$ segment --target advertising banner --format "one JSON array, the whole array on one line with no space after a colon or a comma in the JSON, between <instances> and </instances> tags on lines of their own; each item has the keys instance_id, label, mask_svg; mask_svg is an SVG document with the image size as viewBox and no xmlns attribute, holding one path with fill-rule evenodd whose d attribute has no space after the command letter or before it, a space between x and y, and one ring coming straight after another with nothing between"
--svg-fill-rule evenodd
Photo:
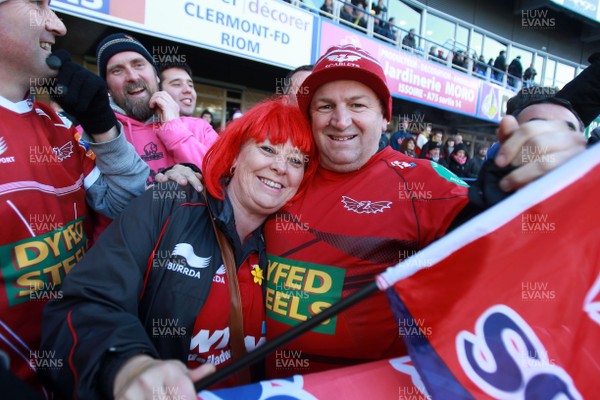
<instances>
[{"instance_id":1,"label":"advertising banner","mask_svg":"<svg viewBox=\"0 0 600 400\"><path fill-rule=\"evenodd\" d=\"M506 109L506 104L509 99L515 95L514 91L486 82L482 82L479 98L477 112L477 116L481 118L497 122L505 115Z\"/></svg>"},{"instance_id":2,"label":"advertising banner","mask_svg":"<svg viewBox=\"0 0 600 400\"><path fill-rule=\"evenodd\" d=\"M56 0L52 2L53 9L89 19L101 23L106 23L175 41L282 67L293 68L310 62L312 51L312 40L316 17L309 12L276 0L231 0L193 1L135 0L126 2L110 0ZM177 48L166 49L161 46L160 54L153 54L157 62L169 61L186 62L180 59L174 60L180 53Z\"/></svg>"},{"instance_id":3,"label":"advertising banner","mask_svg":"<svg viewBox=\"0 0 600 400\"><path fill-rule=\"evenodd\" d=\"M413 55L392 47L378 40L368 38L361 34L323 20L321 31L320 54L324 53L330 46L342 44L352 44L363 48L380 61L386 75L388 86L393 96L410 100L469 115L476 116L480 87L483 81L472 78L463 73L439 66Z\"/></svg>"}]
</instances>

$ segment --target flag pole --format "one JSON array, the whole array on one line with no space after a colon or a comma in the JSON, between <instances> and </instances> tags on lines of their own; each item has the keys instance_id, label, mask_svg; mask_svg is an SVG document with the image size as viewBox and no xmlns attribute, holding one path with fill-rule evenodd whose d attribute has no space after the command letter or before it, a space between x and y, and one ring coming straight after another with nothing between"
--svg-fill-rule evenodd
<instances>
[{"instance_id":1,"label":"flag pole","mask_svg":"<svg viewBox=\"0 0 600 400\"><path fill-rule=\"evenodd\" d=\"M240 370L256 363L281 346L288 343L304 333L312 329L327 319L331 318L355 304L368 297L380 289L374 281L367 284L354 293L346 297L303 322L260 346L231 363L195 383L195 390L199 392L219 382Z\"/></svg>"}]
</instances>

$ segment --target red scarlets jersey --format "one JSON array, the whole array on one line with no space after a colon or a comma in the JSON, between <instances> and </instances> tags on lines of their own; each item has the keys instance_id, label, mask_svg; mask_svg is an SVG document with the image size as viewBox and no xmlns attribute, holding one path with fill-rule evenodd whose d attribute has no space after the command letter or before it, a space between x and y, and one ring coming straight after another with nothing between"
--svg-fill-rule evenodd
<instances>
[{"instance_id":1,"label":"red scarlets jersey","mask_svg":"<svg viewBox=\"0 0 600 400\"><path fill-rule=\"evenodd\" d=\"M188 359L188 367L192 369L208 362L219 368L231 363L230 328L229 329L230 297L225 267L221 266L214 276L208 297L195 322ZM238 277L244 322L245 345L248 352L265 342L265 315L262 285L264 278L264 273L258 264L258 258L256 253L252 253L238 270ZM235 375L212 387L213 388L232 386L237 384Z\"/></svg>"},{"instance_id":2,"label":"red scarlets jersey","mask_svg":"<svg viewBox=\"0 0 600 400\"><path fill-rule=\"evenodd\" d=\"M432 162L410 158L388 147L375 155L361 170L340 174L320 168L301 199L269 219L265 229L269 266L267 274L266 304L267 314L267 340L280 334L373 280L376 274L410 256L444 234L455 217L468 202L466 184L447 170ZM266 369L270 378L312 372L404 354L405 350L400 335L399 323L395 321L384 293L378 293L298 338L269 358Z\"/></svg>"},{"instance_id":3,"label":"red scarlets jersey","mask_svg":"<svg viewBox=\"0 0 600 400\"><path fill-rule=\"evenodd\" d=\"M60 298L59 288L65 276L87 250L86 217L88 212L85 197L85 184L94 181L99 171L95 168L94 154L87 150L75 128L67 128L50 107L44 104L25 101L15 104L0 97L0 211L2 226L0 233L0 355L7 357L11 370L21 378L34 382L36 368L66 368L66 360L56 360L50 355L40 355L39 345L43 307L49 299Z\"/></svg>"}]
</instances>

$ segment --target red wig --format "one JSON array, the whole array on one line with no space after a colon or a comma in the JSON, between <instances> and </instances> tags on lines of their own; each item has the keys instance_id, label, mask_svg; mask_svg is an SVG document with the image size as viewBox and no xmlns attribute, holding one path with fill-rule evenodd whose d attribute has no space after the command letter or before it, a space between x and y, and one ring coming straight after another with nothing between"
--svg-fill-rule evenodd
<instances>
[{"instance_id":1,"label":"red wig","mask_svg":"<svg viewBox=\"0 0 600 400\"><path fill-rule=\"evenodd\" d=\"M220 199L224 199L224 178L231 177L230 170L243 145L251 140L260 143L267 139L274 145L283 145L290 139L292 144L308 157L305 166L304 177L297 194L291 200L295 200L304 190L308 181L315 172L318 163L317 152L312 135L310 126L306 118L295 104L291 104L286 96L267 99L255 105L240 118L229 123L216 141L208 151L203 161L202 171L207 189L213 196Z\"/></svg>"}]
</instances>

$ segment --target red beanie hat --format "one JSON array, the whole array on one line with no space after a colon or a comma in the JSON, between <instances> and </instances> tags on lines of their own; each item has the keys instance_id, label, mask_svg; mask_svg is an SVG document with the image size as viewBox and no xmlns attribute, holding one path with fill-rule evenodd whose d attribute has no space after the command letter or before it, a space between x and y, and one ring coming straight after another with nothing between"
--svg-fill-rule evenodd
<instances>
[{"instance_id":1,"label":"red beanie hat","mask_svg":"<svg viewBox=\"0 0 600 400\"><path fill-rule=\"evenodd\" d=\"M364 50L352 45L330 47L326 53L315 63L313 71L304 81L298 91L297 98L301 111L310 117L309 108L313 97L318 88L327 83L340 80L351 80L360 82L372 89L379 98L382 104L384 117L390 122L392 109L392 99L386 81L385 75L379 62Z\"/></svg>"}]
</instances>

